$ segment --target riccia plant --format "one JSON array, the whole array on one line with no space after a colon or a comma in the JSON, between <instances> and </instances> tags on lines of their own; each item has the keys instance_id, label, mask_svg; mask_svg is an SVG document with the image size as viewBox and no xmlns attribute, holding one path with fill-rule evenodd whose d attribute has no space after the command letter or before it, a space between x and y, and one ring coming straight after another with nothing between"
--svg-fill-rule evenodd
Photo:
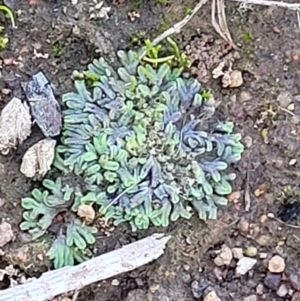
<instances>
[{"instance_id":1,"label":"riccia plant","mask_svg":"<svg viewBox=\"0 0 300 301\"><path fill-rule=\"evenodd\" d=\"M57 147L56 166L65 171L67 170L83 177L86 191L80 200L80 204L95 204L99 206L99 213L109 219L113 219L115 225L128 220L134 230L148 228L151 223L157 226L165 226L181 217L190 218L193 207L201 219L216 218L218 205L224 205L228 202L224 196L231 192L231 181L235 179L235 174L227 171L230 164L240 160L243 149L240 134L232 134L233 122L210 122L214 112L214 99L204 97L198 80L182 78L180 68L171 68L168 63L159 64L155 69L151 64L140 62L140 53L119 51L118 56L122 66L115 70L102 58L91 63L84 77L93 79L92 90L88 89L85 80L75 80L76 92L64 95L63 100L67 108L64 112L64 128L61 140L63 144Z\"/></svg>"},{"instance_id":2,"label":"riccia plant","mask_svg":"<svg viewBox=\"0 0 300 301\"><path fill-rule=\"evenodd\" d=\"M69 177L59 177L55 181L47 179L43 180L43 189L33 189L32 196L22 199L22 206L26 209L21 229L29 231L35 239L43 235L57 215L65 213L70 215L61 229L48 254L53 259L55 268L80 262L92 255L87 246L94 243L95 228L87 225L74 214L81 205L92 205L99 211L99 215L113 221L115 225L125 222L129 222L133 230L148 228L151 224L164 227L182 217L188 219L195 211L201 219L213 219L217 217L217 207L227 203L226 195L232 191L230 182L235 179L235 174L229 171L230 165L240 160L243 149L240 134L233 134L233 122L221 122L214 118L215 104L211 94L204 90L198 81L192 78L187 79L182 76L182 67L189 64L176 47L175 55L162 58L158 57L158 48L152 49L147 47L146 57L139 52L118 52L120 68L113 68L102 58L94 61L80 79L75 80L76 92L67 93L62 97L65 107L63 112L64 122L60 145L56 149L55 166ZM68 183L67 179L75 176L80 184L75 186ZM177 67L172 66L174 57L181 66Z\"/></svg>"}]
</instances>

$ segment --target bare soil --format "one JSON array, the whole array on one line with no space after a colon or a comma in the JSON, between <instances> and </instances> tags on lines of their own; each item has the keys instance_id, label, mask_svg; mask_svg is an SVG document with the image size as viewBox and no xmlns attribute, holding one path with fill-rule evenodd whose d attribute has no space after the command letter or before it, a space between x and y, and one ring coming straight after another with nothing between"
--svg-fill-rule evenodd
<instances>
[{"instance_id":1,"label":"bare soil","mask_svg":"<svg viewBox=\"0 0 300 301\"><path fill-rule=\"evenodd\" d=\"M219 219L205 223L194 217L188 221L182 220L164 229L151 228L134 234L126 224L118 227L107 236L100 234L94 247L97 255L108 252L157 231L171 234L172 238L164 255L153 263L125 275L95 284L80 291L77 300L127 301L140 300L159 301L196 300L192 282L198 280L198 286L207 281L222 300L297 300L297 292L300 288L300 266L299 259L300 237L300 227L299 183L300 167L299 160L300 140L300 33L295 12L269 7L242 6L236 3L228 3L226 10L229 26L234 41L239 47L240 58L234 61L233 68L242 72L244 83L240 88L224 89L219 80L210 79L204 84L205 88L210 89L219 103L218 114L220 118L234 121L238 132L242 134L246 148L242 160L234 167L237 177L234 186L235 194L228 207L219 209ZM11 29L8 20L0 13L0 23L5 25L10 40L7 48L0 52L1 72L0 90L9 89L11 93L0 93L0 111L13 95L24 99L20 84L38 71L43 71L51 82L59 102L61 95L73 89L71 77L73 70L84 70L93 59L103 55L114 62L116 50L137 47L146 38L152 38L179 20L192 8L196 1L121 0L107 1L105 5L112 7L108 20L91 20L88 8L92 1L80 1L74 6L69 0L27 0L11 0L17 17L17 29ZM7 156L0 156L0 199L4 200L0 213L0 218L11 224L17 239L3 248L5 255L0 258L0 269L11 263L30 277L39 275L50 268L51 264L45 255L48 238L32 243L29 236L18 229L22 217L21 198L29 194L32 188L39 185L26 179L19 171L21 160L25 150L43 137L36 127L30 138L19 148ZM238 277L235 273L236 259L227 267L217 267L214 262L215 255L224 243L230 248L239 247L245 249L251 245L258 249L257 263L247 275ZM211 36L211 51L220 51L215 42L219 38L210 24L210 8L207 4L181 32L175 36L182 50L203 33ZM279 277L268 274L267 262L276 253L284 258L287 268ZM283 297L277 292L280 283L286 286L288 293ZM127 14L134 10L141 16L132 22ZM251 201L250 209L245 212L245 197L248 193ZM6 277L0 284L0 289L6 289L10 283ZM285 223L266 217L269 212ZM26 253L26 258L19 255ZM194 62L195 68L199 62Z\"/></svg>"}]
</instances>

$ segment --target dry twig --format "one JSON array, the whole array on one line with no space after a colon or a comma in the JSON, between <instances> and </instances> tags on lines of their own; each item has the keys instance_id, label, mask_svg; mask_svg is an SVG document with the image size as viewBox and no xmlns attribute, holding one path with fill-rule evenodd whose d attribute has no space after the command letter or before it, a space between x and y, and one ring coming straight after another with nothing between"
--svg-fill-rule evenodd
<instances>
[{"instance_id":1,"label":"dry twig","mask_svg":"<svg viewBox=\"0 0 300 301\"><path fill-rule=\"evenodd\" d=\"M246 4L250 4L266 6L271 6L285 8L298 11L300 10L300 4L296 3L287 3L282 1L278 1L260 0L231 0L229 1L241 2Z\"/></svg>"},{"instance_id":2,"label":"dry twig","mask_svg":"<svg viewBox=\"0 0 300 301\"><path fill-rule=\"evenodd\" d=\"M0 300L11 301L39 301L52 300L57 296L64 294L70 291L79 290L85 286L135 269L151 262L160 257L163 253L170 236L165 236L162 234L153 234L153 235L125 246L117 250L104 254L75 266L69 266L59 269L51 271L45 273L39 278L30 282L0 291Z\"/></svg>"},{"instance_id":3,"label":"dry twig","mask_svg":"<svg viewBox=\"0 0 300 301\"><path fill-rule=\"evenodd\" d=\"M237 47L234 43L232 39L227 25L225 9L224 0L212 0L211 14L212 24L217 33L230 45L235 49L237 49ZM218 23L216 20L216 7L217 9Z\"/></svg>"},{"instance_id":4,"label":"dry twig","mask_svg":"<svg viewBox=\"0 0 300 301\"><path fill-rule=\"evenodd\" d=\"M157 37L152 41L152 45L155 46L159 44L162 41L173 34L180 31L194 16L202 7L204 5L209 1L207 0L200 0L199 2L194 8L191 12L191 13L187 15L184 19L174 25L170 28L165 31L160 35Z\"/></svg>"},{"instance_id":5,"label":"dry twig","mask_svg":"<svg viewBox=\"0 0 300 301\"><path fill-rule=\"evenodd\" d=\"M157 45L166 38L170 36L175 33L180 31L208 1L209 0L200 0L191 12L185 18L174 25L155 38L152 42L152 47ZM217 5L219 21L219 25L216 23L215 16L212 11L212 19L213 25L217 31L221 36L224 39L233 46L234 44L232 40L228 29L225 15L224 0L217 0ZM285 8L292 10L300 11L300 4L296 3L287 3L280 1L258 0L228 0L231 1L240 2L246 4L253 4L265 6L271 6ZM215 12L215 0L212 0L212 9Z\"/></svg>"}]
</instances>

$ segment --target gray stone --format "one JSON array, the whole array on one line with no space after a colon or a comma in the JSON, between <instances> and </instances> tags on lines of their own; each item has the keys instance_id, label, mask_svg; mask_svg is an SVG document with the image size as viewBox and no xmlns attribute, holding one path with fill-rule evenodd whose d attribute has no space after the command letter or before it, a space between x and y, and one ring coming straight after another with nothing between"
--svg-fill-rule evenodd
<instances>
[{"instance_id":1,"label":"gray stone","mask_svg":"<svg viewBox=\"0 0 300 301\"><path fill-rule=\"evenodd\" d=\"M287 91L283 91L278 95L277 100L280 104L281 107L286 108L287 108L289 104L293 101L293 97L291 93Z\"/></svg>"},{"instance_id":2,"label":"gray stone","mask_svg":"<svg viewBox=\"0 0 300 301\"><path fill-rule=\"evenodd\" d=\"M278 290L279 287L281 283L281 275L279 274L275 274L268 272L265 278L264 282L265 286L266 286L270 289L274 290L274 291Z\"/></svg>"},{"instance_id":3,"label":"gray stone","mask_svg":"<svg viewBox=\"0 0 300 301\"><path fill-rule=\"evenodd\" d=\"M255 295L251 295L247 297L245 297L243 301L257 301L257 296Z\"/></svg>"},{"instance_id":4,"label":"gray stone","mask_svg":"<svg viewBox=\"0 0 300 301\"><path fill-rule=\"evenodd\" d=\"M286 285L285 284L281 284L276 293L279 297L284 297L288 294L288 290Z\"/></svg>"}]
</instances>

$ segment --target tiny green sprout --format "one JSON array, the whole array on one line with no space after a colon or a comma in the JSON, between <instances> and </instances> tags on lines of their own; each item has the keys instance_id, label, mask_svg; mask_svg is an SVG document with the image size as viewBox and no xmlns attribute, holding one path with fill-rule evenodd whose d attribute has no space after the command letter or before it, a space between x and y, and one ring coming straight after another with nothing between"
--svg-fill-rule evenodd
<instances>
[{"instance_id":1,"label":"tiny green sprout","mask_svg":"<svg viewBox=\"0 0 300 301\"><path fill-rule=\"evenodd\" d=\"M202 88L201 93L203 98L207 100L211 99L213 96L213 95L209 90L203 89Z\"/></svg>"},{"instance_id":2,"label":"tiny green sprout","mask_svg":"<svg viewBox=\"0 0 300 301\"><path fill-rule=\"evenodd\" d=\"M135 35L134 34L131 38L131 43L134 44L138 44L145 38L146 32L142 31L137 32Z\"/></svg>"},{"instance_id":3,"label":"tiny green sprout","mask_svg":"<svg viewBox=\"0 0 300 301\"><path fill-rule=\"evenodd\" d=\"M186 7L185 7L184 11L186 15L190 14L192 10L192 8L188 6Z\"/></svg>"},{"instance_id":4,"label":"tiny green sprout","mask_svg":"<svg viewBox=\"0 0 300 301\"><path fill-rule=\"evenodd\" d=\"M0 49L2 49L6 48L7 44L9 40L8 41L8 36L7 34L2 31L4 31L4 27L0 26Z\"/></svg>"},{"instance_id":5,"label":"tiny green sprout","mask_svg":"<svg viewBox=\"0 0 300 301\"><path fill-rule=\"evenodd\" d=\"M54 44L52 48L53 51L56 56L58 56L62 55L63 51L59 44Z\"/></svg>"},{"instance_id":6,"label":"tiny green sprout","mask_svg":"<svg viewBox=\"0 0 300 301\"><path fill-rule=\"evenodd\" d=\"M164 21L162 21L159 25L159 29L162 30L166 30L168 28L168 24Z\"/></svg>"},{"instance_id":7,"label":"tiny green sprout","mask_svg":"<svg viewBox=\"0 0 300 301\"><path fill-rule=\"evenodd\" d=\"M246 30L243 35L243 37L244 41L249 43L254 41L254 38L252 34L249 30Z\"/></svg>"},{"instance_id":8,"label":"tiny green sprout","mask_svg":"<svg viewBox=\"0 0 300 301\"><path fill-rule=\"evenodd\" d=\"M0 5L0 11L3 11L7 13L11 21L12 25L12 27L15 27L15 20L12 10L8 7L4 5Z\"/></svg>"}]
</instances>

